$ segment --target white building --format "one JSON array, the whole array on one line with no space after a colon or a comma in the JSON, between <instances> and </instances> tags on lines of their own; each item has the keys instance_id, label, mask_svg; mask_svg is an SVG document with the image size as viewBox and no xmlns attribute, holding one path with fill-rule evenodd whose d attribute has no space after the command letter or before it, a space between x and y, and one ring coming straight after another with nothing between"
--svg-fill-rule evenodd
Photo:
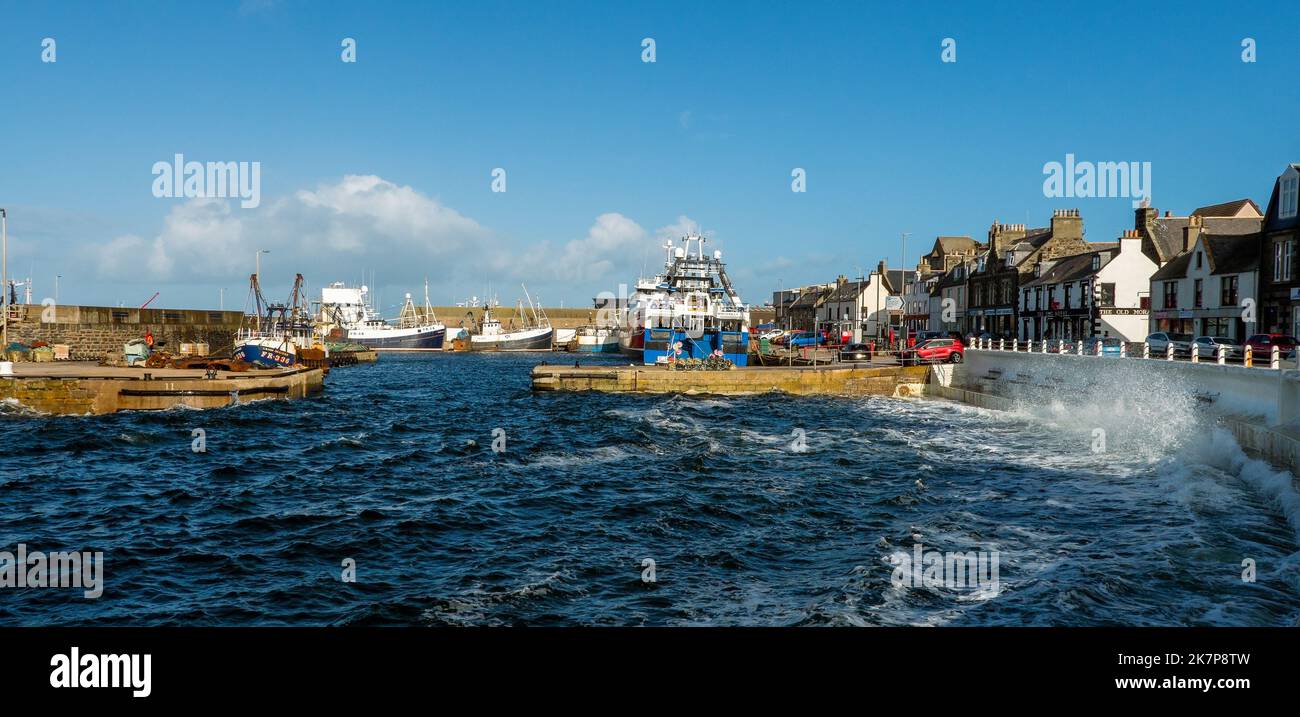
<instances>
[{"instance_id":1,"label":"white building","mask_svg":"<svg viewBox=\"0 0 1300 717\"><path fill-rule=\"evenodd\" d=\"M1117 243L1097 243L1094 251L1035 264L1034 279L1021 285L1019 299L1020 317L1019 336L1021 340L1075 340L1092 336L1113 337L1132 342L1143 341L1148 331L1150 278L1157 268L1156 263L1142 251L1143 240L1139 230L1127 230Z\"/></svg>"},{"instance_id":2,"label":"white building","mask_svg":"<svg viewBox=\"0 0 1300 717\"><path fill-rule=\"evenodd\" d=\"M900 290L904 283L914 275L912 271L886 270L882 261L877 269L864 279L848 280L841 276L831 294L817 307L817 319L818 329L833 326L843 333L852 333L854 343L887 335L895 313L901 318L902 310L891 312L888 305L900 299Z\"/></svg>"},{"instance_id":3,"label":"white building","mask_svg":"<svg viewBox=\"0 0 1300 717\"><path fill-rule=\"evenodd\" d=\"M1220 235L1204 233L1199 226L1188 227L1188 248L1152 275L1150 279L1150 291L1154 302L1149 330L1228 338L1240 343L1256 330L1243 319L1252 315L1245 312L1244 300L1256 300L1259 284L1260 234Z\"/></svg>"}]
</instances>

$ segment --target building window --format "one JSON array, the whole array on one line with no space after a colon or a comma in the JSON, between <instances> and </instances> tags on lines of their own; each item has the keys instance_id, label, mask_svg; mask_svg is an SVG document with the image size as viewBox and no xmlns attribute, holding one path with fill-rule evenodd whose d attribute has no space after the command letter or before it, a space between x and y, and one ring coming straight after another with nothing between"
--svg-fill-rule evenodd
<instances>
[{"instance_id":1,"label":"building window","mask_svg":"<svg viewBox=\"0 0 1300 717\"><path fill-rule=\"evenodd\" d=\"M1102 283L1100 286L1100 295L1097 306L1110 308L1115 306L1115 283Z\"/></svg>"},{"instance_id":2,"label":"building window","mask_svg":"<svg viewBox=\"0 0 1300 717\"><path fill-rule=\"evenodd\" d=\"M1035 308L1039 310L1043 310L1042 297L1042 288L1040 287L1035 289Z\"/></svg>"},{"instance_id":3,"label":"building window","mask_svg":"<svg viewBox=\"0 0 1300 717\"><path fill-rule=\"evenodd\" d=\"M1197 251L1195 257L1196 255L1196 268L1201 269L1203 265L1203 252Z\"/></svg>"},{"instance_id":4,"label":"building window","mask_svg":"<svg viewBox=\"0 0 1300 717\"><path fill-rule=\"evenodd\" d=\"M1194 307L1199 308L1203 306L1202 294L1203 280L1198 278L1194 280Z\"/></svg>"},{"instance_id":5,"label":"building window","mask_svg":"<svg viewBox=\"0 0 1300 717\"><path fill-rule=\"evenodd\" d=\"M1225 307L1236 306L1238 302L1238 277L1234 275L1220 278L1221 288L1221 306Z\"/></svg>"},{"instance_id":6,"label":"building window","mask_svg":"<svg viewBox=\"0 0 1300 717\"><path fill-rule=\"evenodd\" d=\"M1289 281L1292 277L1292 268L1293 240L1277 241L1274 246L1274 259L1273 276L1275 281Z\"/></svg>"},{"instance_id":7,"label":"building window","mask_svg":"<svg viewBox=\"0 0 1300 717\"><path fill-rule=\"evenodd\" d=\"M1067 284L1064 287L1064 308L1071 308L1071 285Z\"/></svg>"},{"instance_id":8,"label":"building window","mask_svg":"<svg viewBox=\"0 0 1300 717\"><path fill-rule=\"evenodd\" d=\"M1081 281L1079 282L1080 296L1080 305L1083 309L1090 305L1091 293L1089 283Z\"/></svg>"},{"instance_id":9,"label":"building window","mask_svg":"<svg viewBox=\"0 0 1300 717\"><path fill-rule=\"evenodd\" d=\"M1030 293L1031 293L1029 289L1025 289L1023 293L1023 308L1027 310L1030 306Z\"/></svg>"},{"instance_id":10,"label":"building window","mask_svg":"<svg viewBox=\"0 0 1300 717\"><path fill-rule=\"evenodd\" d=\"M1164 299L1163 308L1168 309L1172 309L1177 308L1177 290L1178 282L1174 281L1168 281L1164 283Z\"/></svg>"},{"instance_id":11,"label":"building window","mask_svg":"<svg viewBox=\"0 0 1300 717\"><path fill-rule=\"evenodd\" d=\"M1091 263L1091 268L1094 272L1099 270L1101 261L1100 255L1093 255Z\"/></svg>"},{"instance_id":12,"label":"building window","mask_svg":"<svg viewBox=\"0 0 1300 717\"><path fill-rule=\"evenodd\" d=\"M1055 299L1055 287L1049 287L1047 291L1048 309L1055 310L1059 308Z\"/></svg>"},{"instance_id":13,"label":"building window","mask_svg":"<svg viewBox=\"0 0 1300 717\"><path fill-rule=\"evenodd\" d=\"M1298 189L1300 189L1300 176L1293 175L1289 177L1283 177L1280 184L1281 188L1280 193L1280 204L1278 216L1281 219L1290 218L1296 216L1297 212L1297 205Z\"/></svg>"},{"instance_id":14,"label":"building window","mask_svg":"<svg viewBox=\"0 0 1300 717\"><path fill-rule=\"evenodd\" d=\"M1229 325L1232 319L1224 318L1208 318L1204 320L1204 335L1212 337L1221 337L1226 338L1230 337L1230 332Z\"/></svg>"}]
</instances>

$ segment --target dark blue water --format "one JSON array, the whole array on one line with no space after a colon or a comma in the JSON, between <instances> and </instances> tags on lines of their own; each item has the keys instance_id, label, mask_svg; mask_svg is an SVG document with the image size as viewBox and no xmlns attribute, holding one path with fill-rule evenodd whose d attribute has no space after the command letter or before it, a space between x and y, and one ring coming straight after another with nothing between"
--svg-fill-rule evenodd
<instances>
[{"instance_id":1,"label":"dark blue water","mask_svg":"<svg viewBox=\"0 0 1300 717\"><path fill-rule=\"evenodd\" d=\"M735 399L530 393L528 368L541 361L573 361L564 355L384 356L377 365L335 370L319 400L254 403L227 409L70 418L0 415L0 548L103 550L106 576L103 597L88 601L75 589L0 589L0 624L253 625L1098 625L1295 625L1300 618L1300 563L1290 478L1244 457L1221 431L1177 437L1115 427L1107 454L1092 451L1090 426L1050 412L993 413L940 401L762 396ZM999 551L1001 583L995 592L894 587L889 555L919 543L930 549ZM191 451L193 428L206 431L207 453ZM642 581L642 559L656 562L656 583ZM342 560L356 563L356 583L342 582ZM1257 562L1256 581L1241 580L1246 557ZM494 429L504 430L505 452L492 451Z\"/></svg>"}]
</instances>

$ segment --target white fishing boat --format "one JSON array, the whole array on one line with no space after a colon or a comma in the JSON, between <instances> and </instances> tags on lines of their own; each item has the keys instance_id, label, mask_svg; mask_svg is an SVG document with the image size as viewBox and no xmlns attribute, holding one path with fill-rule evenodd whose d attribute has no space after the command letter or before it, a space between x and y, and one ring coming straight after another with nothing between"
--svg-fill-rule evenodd
<instances>
[{"instance_id":1,"label":"white fishing boat","mask_svg":"<svg viewBox=\"0 0 1300 717\"><path fill-rule=\"evenodd\" d=\"M363 285L359 288L349 287L341 282L335 282L322 289L321 306L318 319L322 331L327 333L336 328L341 329L344 335L339 338L379 350L437 350L443 348L446 332L446 326L435 318L428 296L428 285L426 280L424 310L417 309L409 292L405 296L405 302L395 325L384 320L369 304L369 288Z\"/></svg>"},{"instance_id":2,"label":"white fishing boat","mask_svg":"<svg viewBox=\"0 0 1300 717\"><path fill-rule=\"evenodd\" d=\"M580 328L577 332L577 342L576 351L586 353L616 353L620 351L620 339L618 327L603 327L591 325Z\"/></svg>"},{"instance_id":3,"label":"white fishing boat","mask_svg":"<svg viewBox=\"0 0 1300 717\"><path fill-rule=\"evenodd\" d=\"M522 301L518 307L518 315L524 327L517 330L504 330L500 321L492 315L492 308L490 304L485 307L483 319L476 331L470 335L470 351L549 351L553 348L554 332L543 310L536 306L529 296L529 308L531 312L531 318L524 312ZM527 297L526 286L524 290Z\"/></svg>"}]
</instances>

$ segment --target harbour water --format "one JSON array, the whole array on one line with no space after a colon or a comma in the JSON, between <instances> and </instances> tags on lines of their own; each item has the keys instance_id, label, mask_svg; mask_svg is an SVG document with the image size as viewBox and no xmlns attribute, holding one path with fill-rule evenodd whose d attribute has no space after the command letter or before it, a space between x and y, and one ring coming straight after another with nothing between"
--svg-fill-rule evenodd
<instances>
[{"instance_id":1,"label":"harbour water","mask_svg":"<svg viewBox=\"0 0 1300 717\"><path fill-rule=\"evenodd\" d=\"M1243 456L1223 431L1199 423L1194 410L1047 405L999 414L939 400L765 396L723 398L529 392L529 368L542 361L573 361L553 354L385 355L377 364L333 371L320 398L193 411L40 418L0 413L0 550L103 550L103 597L85 600L78 589L0 589L0 625L1300 625L1300 503L1289 476ZM893 585L891 554L925 550L998 552L998 588L979 592ZM583 364L624 363L622 356L582 356ZM341 580L346 559L355 561L356 582ZM207 452L194 452L194 429L203 429ZM1095 451L1097 426L1104 427L1110 445ZM646 558L655 561L655 582L642 580ZM1247 558L1257 567L1253 583L1241 579Z\"/></svg>"}]
</instances>

